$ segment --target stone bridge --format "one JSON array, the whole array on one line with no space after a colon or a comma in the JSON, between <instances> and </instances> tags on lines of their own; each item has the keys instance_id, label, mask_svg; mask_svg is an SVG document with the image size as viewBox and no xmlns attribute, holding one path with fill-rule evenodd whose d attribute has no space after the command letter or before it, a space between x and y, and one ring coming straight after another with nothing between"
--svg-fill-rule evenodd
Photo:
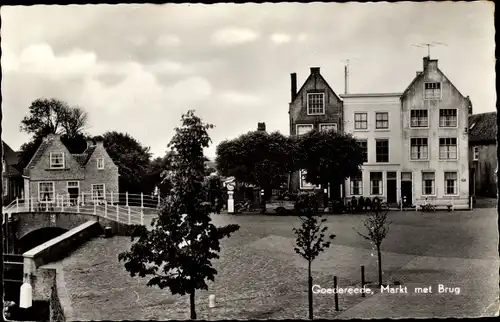
<instances>
[{"instance_id":1,"label":"stone bridge","mask_svg":"<svg viewBox=\"0 0 500 322\"><path fill-rule=\"evenodd\" d=\"M63 212L48 212L42 211L40 212L23 212L13 213L11 216L13 224L10 233L14 233L16 242L20 251L25 251L35 246L58 236L65 232L77 227L89 221L95 221L99 223L103 229L105 226L111 227L113 234L122 235L132 235L135 225L131 225L97 215L85 213Z\"/></svg>"}]
</instances>

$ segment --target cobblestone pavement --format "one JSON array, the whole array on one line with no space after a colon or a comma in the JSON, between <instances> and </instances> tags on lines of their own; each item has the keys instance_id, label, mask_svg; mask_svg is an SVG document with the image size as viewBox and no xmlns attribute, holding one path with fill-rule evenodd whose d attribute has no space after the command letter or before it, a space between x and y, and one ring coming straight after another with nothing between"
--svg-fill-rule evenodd
<instances>
[{"instance_id":1,"label":"cobblestone pavement","mask_svg":"<svg viewBox=\"0 0 500 322\"><path fill-rule=\"evenodd\" d=\"M380 294L378 287L371 288L378 293L363 298L358 295L339 295L340 312L335 312L334 295L314 295L314 318L472 316L480 316L498 297L498 234L496 230L496 209L489 208L466 212L438 212L434 213L390 212L390 218L393 222L389 236L382 246L384 282L400 281L409 291L417 287L432 286L435 291L439 284L462 288L459 295L447 294ZM209 290L196 293L198 319L232 319L307 318L307 263L293 252L294 238L292 228L299 225L298 218L255 215L213 215L215 225L238 223L242 227L232 237L223 241L220 259L214 263L218 273L215 282L209 284ZM187 319L189 310L188 296L173 296L169 291L145 286L147 279L131 277L117 260L118 254L131 246L130 238L114 237L109 239L97 238L85 244L62 262L66 286L75 320ZM333 288L333 277L338 276L339 287L360 285L360 265L365 265L368 284L374 284L377 280L376 259L369 243L361 239L353 229L362 230L362 215L327 216L330 231L337 235L331 247L313 263L314 284ZM216 308L208 308L208 294L216 294Z\"/></svg>"}]
</instances>

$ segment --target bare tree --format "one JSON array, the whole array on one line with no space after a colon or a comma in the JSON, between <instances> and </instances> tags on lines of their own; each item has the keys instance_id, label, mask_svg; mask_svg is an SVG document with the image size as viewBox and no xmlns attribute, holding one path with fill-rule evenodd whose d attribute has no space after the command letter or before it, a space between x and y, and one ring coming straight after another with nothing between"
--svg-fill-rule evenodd
<instances>
[{"instance_id":1,"label":"bare tree","mask_svg":"<svg viewBox=\"0 0 500 322\"><path fill-rule=\"evenodd\" d=\"M367 234L363 234L355 230L358 234L365 239L371 241L375 245L377 250L378 268L378 272L379 286L383 285L382 284L382 268L381 249L381 245L383 241L386 237L389 231L389 227L392 222L387 219L388 210L384 210L380 211L378 207L375 207L375 210L371 212L369 216L363 221L363 223L368 232Z\"/></svg>"}]
</instances>

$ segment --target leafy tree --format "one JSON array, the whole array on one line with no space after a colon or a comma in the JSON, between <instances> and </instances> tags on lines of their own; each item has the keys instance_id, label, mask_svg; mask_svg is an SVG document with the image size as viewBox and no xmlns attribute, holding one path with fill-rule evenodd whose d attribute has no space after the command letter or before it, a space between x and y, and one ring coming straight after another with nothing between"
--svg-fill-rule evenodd
<instances>
[{"instance_id":1,"label":"leafy tree","mask_svg":"<svg viewBox=\"0 0 500 322\"><path fill-rule=\"evenodd\" d=\"M295 146L293 139L284 136L278 132L268 133L261 131L254 131L240 136L233 140L221 142L217 147L216 152L216 166L220 174L227 177L234 176L237 181L258 186L265 191L265 199L269 198L272 189L279 189L286 180L287 176L293 169L294 158L292 157Z\"/></svg>"},{"instance_id":2,"label":"leafy tree","mask_svg":"<svg viewBox=\"0 0 500 322\"><path fill-rule=\"evenodd\" d=\"M204 191L203 187L204 173L204 165L203 148L208 146L210 140L207 131L214 126L202 123L201 118L194 116L194 111L190 110L187 114L182 116L182 126L175 129L176 133L169 144L175 152L171 173L172 190L166 201L164 208L152 222L152 230L148 231L145 227L140 227L138 240L132 244L130 251L119 254L119 260L124 261L126 270L133 276L137 275L141 277L152 276L146 285L151 286L157 286L163 289L168 287L173 294L190 295L190 303L191 319L196 319L195 302L195 290L200 289L208 289L206 281L213 280L217 272L212 265L212 260L219 258L220 240L239 229L239 225L230 225L223 227L215 227L211 222L209 206L204 201Z\"/></svg>"},{"instance_id":3,"label":"leafy tree","mask_svg":"<svg viewBox=\"0 0 500 322\"><path fill-rule=\"evenodd\" d=\"M166 196L171 188L169 181L165 179L165 172L172 169L173 151L169 151L162 157L158 157L150 161L144 177L144 181L143 186L145 192L152 192L157 187L158 187L162 196Z\"/></svg>"},{"instance_id":4,"label":"leafy tree","mask_svg":"<svg viewBox=\"0 0 500 322\"><path fill-rule=\"evenodd\" d=\"M143 185L147 185L144 178L148 171L151 155L148 147L144 147L135 139L128 134L113 131L102 134L103 145L109 155L113 161L118 167L120 176L119 177L119 188L121 192L138 193L143 192Z\"/></svg>"},{"instance_id":5,"label":"leafy tree","mask_svg":"<svg viewBox=\"0 0 500 322\"><path fill-rule=\"evenodd\" d=\"M341 134L334 131L312 131L297 137L296 164L297 170L300 169L306 170L306 180L312 184L325 186L340 186L346 178L356 175L359 171L362 160L362 149L353 136L348 134Z\"/></svg>"},{"instance_id":6,"label":"leafy tree","mask_svg":"<svg viewBox=\"0 0 500 322\"><path fill-rule=\"evenodd\" d=\"M297 254L301 255L304 259L308 261L308 293L309 315L309 319L313 320L313 303L312 288L313 284L312 271L312 263L317 256L330 246L331 242L335 237L335 235L330 235L325 241L325 234L328 228L327 226L321 227L326 222L326 218L322 218L321 215L315 215L316 202L315 195L304 193L299 195L299 199L297 202L297 207L299 211L299 217L301 221L301 227L297 229L293 227L293 231L296 236L296 246L294 249Z\"/></svg>"},{"instance_id":7,"label":"leafy tree","mask_svg":"<svg viewBox=\"0 0 500 322\"><path fill-rule=\"evenodd\" d=\"M32 135L31 141L22 145L18 167L22 169L26 167L43 140L43 138L49 134L61 134L61 139L72 153L80 153L84 151L86 147L86 136L84 131L87 125L88 119L87 113L78 107L71 107L65 102L53 98L51 99L38 99L32 102L29 108L29 114L22 119L20 127L21 131L28 133Z\"/></svg>"},{"instance_id":8,"label":"leafy tree","mask_svg":"<svg viewBox=\"0 0 500 322\"><path fill-rule=\"evenodd\" d=\"M377 252L378 268L378 272L379 286L383 285L382 284L382 264L381 249L381 245L383 241L386 237L389 231L389 227L391 223L387 218L388 212L387 210L380 210L377 206L363 222L364 225L368 233L364 234L356 231L361 237L365 239L370 241L376 248Z\"/></svg>"}]
</instances>

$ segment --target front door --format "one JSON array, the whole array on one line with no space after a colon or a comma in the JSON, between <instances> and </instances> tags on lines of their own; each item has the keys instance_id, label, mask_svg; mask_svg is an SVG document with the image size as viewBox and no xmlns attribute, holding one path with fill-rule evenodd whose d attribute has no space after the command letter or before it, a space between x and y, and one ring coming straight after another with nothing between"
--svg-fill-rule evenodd
<instances>
[{"instance_id":1,"label":"front door","mask_svg":"<svg viewBox=\"0 0 500 322\"><path fill-rule=\"evenodd\" d=\"M79 195L80 191L79 190L79 182L77 181L68 181L67 184L67 190L69 197L69 201L71 205L76 205Z\"/></svg>"},{"instance_id":2,"label":"front door","mask_svg":"<svg viewBox=\"0 0 500 322\"><path fill-rule=\"evenodd\" d=\"M397 203L397 173L395 172L388 172L387 175L387 203L389 204L393 204Z\"/></svg>"}]
</instances>

